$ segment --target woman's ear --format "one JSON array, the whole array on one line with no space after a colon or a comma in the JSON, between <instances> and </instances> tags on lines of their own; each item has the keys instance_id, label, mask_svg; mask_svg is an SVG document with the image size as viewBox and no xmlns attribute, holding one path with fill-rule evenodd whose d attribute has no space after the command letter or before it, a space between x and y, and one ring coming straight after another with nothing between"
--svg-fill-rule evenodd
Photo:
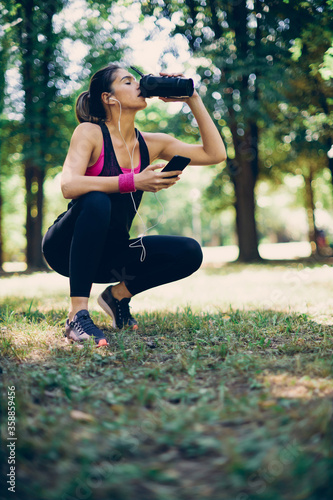
<instances>
[{"instance_id":1,"label":"woman's ear","mask_svg":"<svg viewBox=\"0 0 333 500\"><path fill-rule=\"evenodd\" d=\"M103 103L107 105L112 104L112 101L111 94L106 92L103 92L101 95L101 99Z\"/></svg>"}]
</instances>

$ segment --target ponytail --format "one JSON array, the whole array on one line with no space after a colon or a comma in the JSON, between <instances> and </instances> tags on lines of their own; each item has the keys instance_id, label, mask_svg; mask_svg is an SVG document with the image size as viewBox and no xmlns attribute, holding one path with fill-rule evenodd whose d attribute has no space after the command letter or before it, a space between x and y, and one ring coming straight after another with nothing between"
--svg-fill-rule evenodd
<instances>
[{"instance_id":1,"label":"ponytail","mask_svg":"<svg viewBox=\"0 0 333 500\"><path fill-rule=\"evenodd\" d=\"M80 123L87 122L98 123L106 119L106 112L101 99L101 94L104 92L112 92L112 84L116 77L116 73L121 67L116 64L109 64L109 65L96 72L91 78L89 91L82 92L77 99L75 109L77 118Z\"/></svg>"},{"instance_id":2,"label":"ponytail","mask_svg":"<svg viewBox=\"0 0 333 500\"><path fill-rule=\"evenodd\" d=\"M77 119L80 123L87 122L97 123L103 119L105 119L105 111L101 103L101 106L102 116L94 116L91 112L90 95L88 91L85 91L80 94L77 99L76 104L75 110Z\"/></svg>"}]
</instances>

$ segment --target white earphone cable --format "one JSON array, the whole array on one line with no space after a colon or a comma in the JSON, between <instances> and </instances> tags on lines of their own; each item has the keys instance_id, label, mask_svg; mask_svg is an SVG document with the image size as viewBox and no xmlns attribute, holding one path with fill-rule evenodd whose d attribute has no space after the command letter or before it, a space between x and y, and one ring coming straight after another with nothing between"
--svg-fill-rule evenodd
<instances>
[{"instance_id":1,"label":"white earphone cable","mask_svg":"<svg viewBox=\"0 0 333 500\"><path fill-rule=\"evenodd\" d=\"M130 244L129 247L134 248L142 248L140 259L141 263L144 261L147 253L143 241L143 237L146 236L147 232L157 226L162 220L164 216L164 207L157 195L157 193L154 193L157 200L162 208L162 213L155 224L149 227L148 228L137 209L132 191L130 194L136 214L137 214L143 226L144 231L142 235L138 236L138 239ZM118 102L120 108L118 122L118 129L122 140L125 145L127 151L130 159L131 166L131 170L134 176L134 154L136 145L138 141L139 134L137 130L135 135L136 137L133 148L131 153L124 138L121 131L121 124L120 126L121 119L122 109L120 101L114 98L109 98Z\"/></svg>"}]
</instances>

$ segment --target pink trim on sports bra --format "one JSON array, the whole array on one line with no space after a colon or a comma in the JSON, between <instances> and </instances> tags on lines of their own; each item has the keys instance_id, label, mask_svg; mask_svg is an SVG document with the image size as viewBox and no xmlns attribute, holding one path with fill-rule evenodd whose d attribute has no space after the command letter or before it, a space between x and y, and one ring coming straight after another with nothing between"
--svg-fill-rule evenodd
<instances>
[{"instance_id":1,"label":"pink trim on sports bra","mask_svg":"<svg viewBox=\"0 0 333 500\"><path fill-rule=\"evenodd\" d=\"M104 163L104 141L103 144L102 149L98 160L92 166L88 167L85 173L86 176L98 176L102 171ZM141 164L141 157L138 166L134 168L134 172L135 174L140 172ZM131 170L128 168L124 168L120 167L123 173L130 173Z\"/></svg>"},{"instance_id":2,"label":"pink trim on sports bra","mask_svg":"<svg viewBox=\"0 0 333 500\"><path fill-rule=\"evenodd\" d=\"M87 168L85 175L88 176L98 176L102 171L104 163L104 141L103 144L102 149L98 160L93 165Z\"/></svg>"},{"instance_id":3,"label":"pink trim on sports bra","mask_svg":"<svg viewBox=\"0 0 333 500\"><path fill-rule=\"evenodd\" d=\"M141 164L141 157L138 165L138 166L134 168L134 173L136 174L140 172ZM126 174L130 173L131 171L132 170L128 168L124 168L120 167L123 173Z\"/></svg>"}]
</instances>

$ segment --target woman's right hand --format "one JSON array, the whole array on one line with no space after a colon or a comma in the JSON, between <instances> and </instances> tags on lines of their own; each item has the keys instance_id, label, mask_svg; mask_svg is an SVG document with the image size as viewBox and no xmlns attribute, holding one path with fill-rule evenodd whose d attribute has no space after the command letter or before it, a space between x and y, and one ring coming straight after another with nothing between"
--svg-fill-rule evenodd
<instances>
[{"instance_id":1,"label":"woman's right hand","mask_svg":"<svg viewBox=\"0 0 333 500\"><path fill-rule=\"evenodd\" d=\"M136 189L144 191L153 192L157 192L163 189L166 189L174 185L180 178L181 171L163 172L156 172L157 168L158 169L164 168L165 164L154 164L147 167L141 172L134 175L134 180Z\"/></svg>"}]
</instances>

